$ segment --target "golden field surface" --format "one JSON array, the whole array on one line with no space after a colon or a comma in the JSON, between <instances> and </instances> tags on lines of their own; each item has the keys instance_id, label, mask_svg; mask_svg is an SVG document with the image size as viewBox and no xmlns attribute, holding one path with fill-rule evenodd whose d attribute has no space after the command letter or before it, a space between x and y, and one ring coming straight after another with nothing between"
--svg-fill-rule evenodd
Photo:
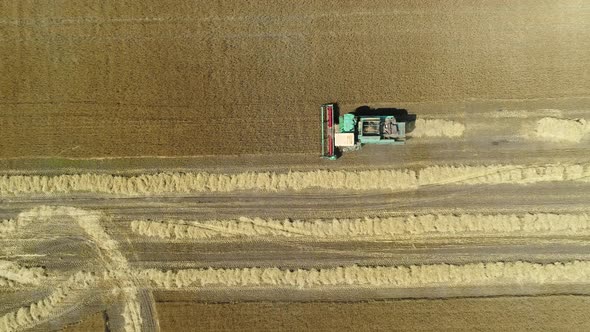
<instances>
[{"instance_id":1,"label":"golden field surface","mask_svg":"<svg viewBox=\"0 0 590 332\"><path fill-rule=\"evenodd\" d=\"M453 119L469 118L470 109L446 109L444 102L491 101L491 108L502 108L505 100L547 99L546 108L556 99L587 98L590 92L590 10L586 1L483 1L467 0L426 4L421 1L331 1L327 0L283 1L258 0L241 3L220 0L199 2L150 0L139 2L101 1L1 1L0 5L0 64L0 126L2 130L0 153L3 157L104 157L213 155L266 153L318 153L318 105L337 100L346 111L365 104L425 109L419 116L450 112Z\"/></svg>"},{"instance_id":2,"label":"golden field surface","mask_svg":"<svg viewBox=\"0 0 590 332\"><path fill-rule=\"evenodd\" d=\"M590 3L580 0L457 0L440 2L377 0L124 1L0 0L0 331L191 331L492 330L584 331L590 329L586 311L590 297L590 49ZM364 105L402 109L416 116L404 146L365 146L334 161L320 159L319 105L337 101L343 114Z\"/></svg>"},{"instance_id":3,"label":"golden field surface","mask_svg":"<svg viewBox=\"0 0 590 332\"><path fill-rule=\"evenodd\" d=\"M435 300L402 300L390 302L348 303L267 303L205 304L185 302L162 302L157 304L161 328L166 331L235 331L237 327L245 331L298 331L307 330L332 331L377 329L403 331L430 330L477 331L531 330L540 331L586 331L590 326L590 322L584 308L588 307L588 298L571 296L555 296L551 297L478 298ZM98 332L104 331L104 322L101 315L94 315L82 322L70 326L63 331Z\"/></svg>"}]
</instances>

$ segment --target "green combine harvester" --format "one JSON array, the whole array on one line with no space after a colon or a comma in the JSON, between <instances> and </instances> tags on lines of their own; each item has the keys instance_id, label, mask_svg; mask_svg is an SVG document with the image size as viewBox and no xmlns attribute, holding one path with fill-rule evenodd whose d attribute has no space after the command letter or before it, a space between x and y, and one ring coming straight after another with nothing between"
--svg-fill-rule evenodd
<instances>
[{"instance_id":1,"label":"green combine harvester","mask_svg":"<svg viewBox=\"0 0 590 332\"><path fill-rule=\"evenodd\" d=\"M359 115L352 113L345 114L338 117L338 122L335 121L337 114L337 104L325 104L321 106L322 148L322 157L328 159L333 160L337 159L340 153L359 149L363 144L383 144L396 145L405 144L406 136L406 123L397 121L394 115Z\"/></svg>"}]
</instances>

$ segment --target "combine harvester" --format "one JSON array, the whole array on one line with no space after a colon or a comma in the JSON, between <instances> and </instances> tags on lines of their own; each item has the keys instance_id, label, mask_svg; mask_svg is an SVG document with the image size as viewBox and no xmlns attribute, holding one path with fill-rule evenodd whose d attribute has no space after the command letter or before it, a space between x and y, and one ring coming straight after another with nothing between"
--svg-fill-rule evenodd
<instances>
[{"instance_id":1,"label":"combine harvester","mask_svg":"<svg viewBox=\"0 0 590 332\"><path fill-rule=\"evenodd\" d=\"M334 160L343 152L351 151L359 149L363 144L391 144L396 145L405 144L406 136L406 122L398 122L394 115L359 115L352 113L348 113L338 117L338 122L334 121L338 113L336 104L325 104L321 106L322 148L322 157L327 159Z\"/></svg>"}]
</instances>

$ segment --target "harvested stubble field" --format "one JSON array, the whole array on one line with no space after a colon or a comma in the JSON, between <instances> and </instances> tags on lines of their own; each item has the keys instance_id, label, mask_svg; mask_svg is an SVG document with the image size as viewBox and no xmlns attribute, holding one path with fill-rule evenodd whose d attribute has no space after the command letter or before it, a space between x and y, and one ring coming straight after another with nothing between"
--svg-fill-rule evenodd
<instances>
[{"instance_id":1,"label":"harvested stubble field","mask_svg":"<svg viewBox=\"0 0 590 332\"><path fill-rule=\"evenodd\" d=\"M46 330L93 331L272 330L589 330L586 312L590 294L590 123L590 7L585 1L467 0L434 3L411 0L197 1L0 1L0 331ZM332 162L319 159L319 104L337 101L344 113L363 105L404 109L418 116L405 147L368 146Z\"/></svg>"}]
</instances>

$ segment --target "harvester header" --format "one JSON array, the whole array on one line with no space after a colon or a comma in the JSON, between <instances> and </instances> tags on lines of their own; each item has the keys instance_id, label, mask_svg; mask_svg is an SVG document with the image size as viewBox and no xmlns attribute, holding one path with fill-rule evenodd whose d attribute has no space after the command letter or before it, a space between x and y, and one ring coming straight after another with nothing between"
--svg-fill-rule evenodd
<instances>
[{"instance_id":1,"label":"harvester header","mask_svg":"<svg viewBox=\"0 0 590 332\"><path fill-rule=\"evenodd\" d=\"M325 104L321 106L322 147L322 157L333 160L337 159L335 144L335 134L336 134L334 117L335 115L336 104Z\"/></svg>"}]
</instances>

